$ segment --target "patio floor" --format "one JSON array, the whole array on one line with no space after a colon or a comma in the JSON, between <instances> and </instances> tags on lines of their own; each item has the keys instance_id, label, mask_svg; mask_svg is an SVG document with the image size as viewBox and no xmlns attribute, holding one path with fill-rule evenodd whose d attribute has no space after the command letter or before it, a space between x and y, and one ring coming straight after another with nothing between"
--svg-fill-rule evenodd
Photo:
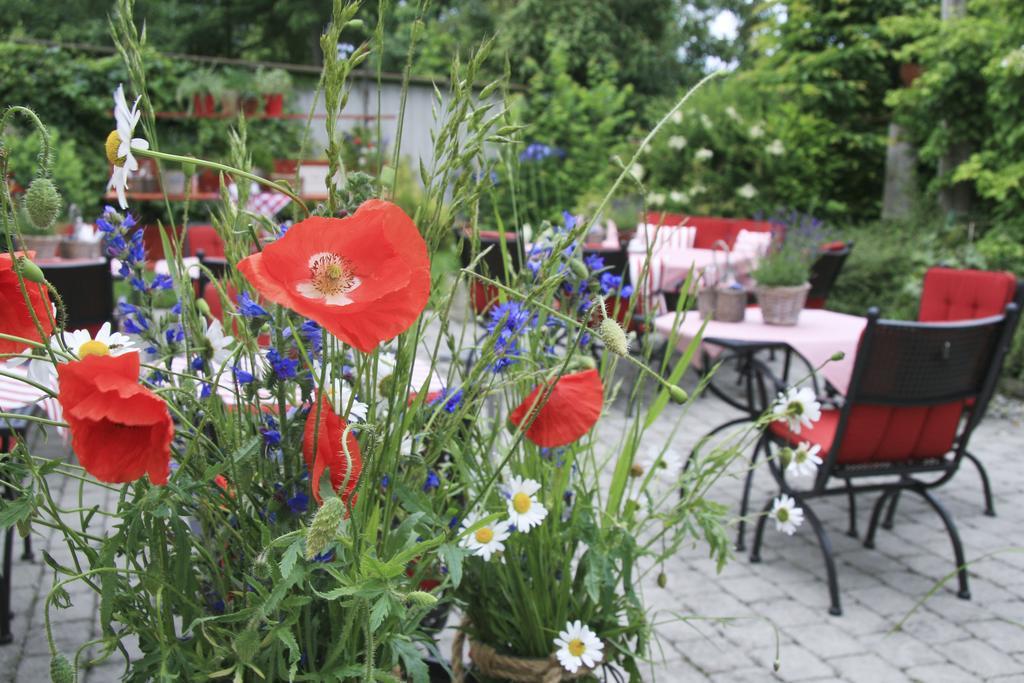
<instances>
[{"instance_id":1,"label":"patio floor","mask_svg":"<svg viewBox=\"0 0 1024 683\"><path fill-rule=\"evenodd\" d=\"M1017 506L1024 497L1024 404L999 400L976 434L971 449L985 462L992 477L997 517L984 516L979 478L969 464L937 494L957 520L971 567L971 601L957 599L954 580L941 588L895 633L889 631L953 566L951 545L938 517L920 500L904 495L893 531L880 530L873 551L846 535L846 498L817 502L815 509L830 533L835 548L844 616L829 616L823 562L812 532L806 525L790 538L768 529L761 564L751 564L745 554L734 558L718 576L701 545L681 551L666 567L667 587L645 586L647 602L661 611L655 615L661 655L652 664L659 681L841 681L873 683L1024 680L1024 506ZM67 556L59 540L42 528L35 529L36 561L22 561L17 551L13 575L14 643L0 647L0 681L36 682L49 679L49 656L43 628L42 607L53 573L39 558L44 548L59 560ZM56 641L67 655L98 632L96 596L80 587L72 589L73 607L53 614ZM738 413L710 396L695 401L672 445L683 455L711 427ZM118 680L124 665L113 659L79 677L87 683ZM721 479L711 495L737 509L741 481L738 477ZM614 406L599 424L599 434L616 439L627 419L621 406ZM679 407L671 404L644 443L667 439ZM770 474L759 470L752 502L757 508L771 495ZM57 484L62 507L77 507L77 488L64 480ZM671 613L734 618L728 625L710 621L682 623ZM59 440L51 438L40 455L69 457ZM97 488L88 494L87 504L113 505L113 498ZM773 674L775 624L781 641L781 669ZM862 535L873 499L858 500ZM624 368L622 377L628 387L634 374ZM1017 551L996 552L1017 545Z\"/></svg>"}]
</instances>

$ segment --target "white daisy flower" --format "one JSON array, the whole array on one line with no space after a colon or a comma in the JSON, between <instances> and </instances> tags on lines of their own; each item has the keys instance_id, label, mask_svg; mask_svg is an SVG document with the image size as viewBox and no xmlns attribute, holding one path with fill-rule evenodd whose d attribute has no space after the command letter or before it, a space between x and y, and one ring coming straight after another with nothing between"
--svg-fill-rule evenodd
<instances>
[{"instance_id":1,"label":"white daisy flower","mask_svg":"<svg viewBox=\"0 0 1024 683\"><path fill-rule=\"evenodd\" d=\"M748 132L750 139L759 139L764 136L765 132L764 127L760 124L756 124L751 126Z\"/></svg>"},{"instance_id":2,"label":"white daisy flower","mask_svg":"<svg viewBox=\"0 0 1024 683\"><path fill-rule=\"evenodd\" d=\"M655 193L653 192L648 195L648 203L652 206L659 207L664 205L666 198L665 194L661 193Z\"/></svg>"},{"instance_id":3,"label":"white daisy flower","mask_svg":"<svg viewBox=\"0 0 1024 683\"><path fill-rule=\"evenodd\" d=\"M130 174L138 170L139 165L131 150L133 148L148 149L149 145L145 139L132 137L141 115L138 109L139 96L130 108L124 94L123 85L120 84L114 94L116 129L109 134L105 146L108 160L113 167L108 189L115 189L121 209L128 209L125 193Z\"/></svg>"},{"instance_id":4,"label":"white daisy flower","mask_svg":"<svg viewBox=\"0 0 1024 683\"><path fill-rule=\"evenodd\" d=\"M780 139L775 139L769 144L765 148L766 152L774 156L781 156L785 153L785 149L784 145Z\"/></svg>"},{"instance_id":5,"label":"white daisy flower","mask_svg":"<svg viewBox=\"0 0 1024 683\"><path fill-rule=\"evenodd\" d=\"M548 511L537 499L535 494L541 489L540 484L534 480L513 476L504 487L505 494L508 499L508 511L511 523L519 532L524 533L537 526L546 518Z\"/></svg>"},{"instance_id":6,"label":"white daisy flower","mask_svg":"<svg viewBox=\"0 0 1024 683\"><path fill-rule=\"evenodd\" d=\"M689 201L689 197L686 193L679 191L673 191L669 193L669 200L675 204L684 204Z\"/></svg>"},{"instance_id":7,"label":"white daisy flower","mask_svg":"<svg viewBox=\"0 0 1024 683\"><path fill-rule=\"evenodd\" d=\"M735 191L741 197L748 200L752 199L758 195L758 191L751 183L747 183L742 186Z\"/></svg>"},{"instance_id":8,"label":"white daisy flower","mask_svg":"<svg viewBox=\"0 0 1024 683\"><path fill-rule=\"evenodd\" d=\"M88 330L82 329L62 333L63 346L79 359L92 355L99 356L118 356L128 352L137 351L131 338L119 332L111 332L111 323L105 322L93 337ZM48 353L42 357L35 358L29 362L28 371L29 378L41 384L57 387L57 373ZM62 350L55 338L51 338L48 343L50 348L56 352ZM58 362L67 362L65 358L59 353L54 354Z\"/></svg>"},{"instance_id":9,"label":"white daisy flower","mask_svg":"<svg viewBox=\"0 0 1024 683\"><path fill-rule=\"evenodd\" d=\"M780 494L780 496L774 500L770 515L775 522L777 530L788 535L793 535L797 528L803 523L804 515L802 508L797 507L795 501L792 497L785 494Z\"/></svg>"},{"instance_id":10,"label":"white daisy flower","mask_svg":"<svg viewBox=\"0 0 1024 683\"><path fill-rule=\"evenodd\" d=\"M206 325L204 335L211 345L212 351L211 364L216 367L223 365L232 355L229 348L235 341L234 337L225 334L222 324L219 320L214 320Z\"/></svg>"},{"instance_id":11,"label":"white daisy flower","mask_svg":"<svg viewBox=\"0 0 1024 683\"><path fill-rule=\"evenodd\" d=\"M707 161L713 158L714 153L711 149L705 148L699 148L695 153L695 159L699 161Z\"/></svg>"},{"instance_id":12,"label":"white daisy flower","mask_svg":"<svg viewBox=\"0 0 1024 683\"><path fill-rule=\"evenodd\" d=\"M582 665L592 669L603 660L603 644L596 634L578 620L572 622L567 622L566 627L553 642L558 649L555 654L561 666L574 675Z\"/></svg>"},{"instance_id":13,"label":"white daisy flower","mask_svg":"<svg viewBox=\"0 0 1024 683\"><path fill-rule=\"evenodd\" d=\"M789 389L784 395L780 393L772 410L773 421L785 421L790 430L794 433L799 434L803 426L809 427L821 417L821 404L817 401L813 390L808 387L794 388Z\"/></svg>"},{"instance_id":14,"label":"white daisy flower","mask_svg":"<svg viewBox=\"0 0 1024 683\"><path fill-rule=\"evenodd\" d=\"M797 448L792 450L790 462L786 467L786 473L793 477L812 476L817 472L818 467L822 464L822 460L818 454L821 449L820 445L807 442L801 442Z\"/></svg>"},{"instance_id":15,"label":"white daisy flower","mask_svg":"<svg viewBox=\"0 0 1024 683\"><path fill-rule=\"evenodd\" d=\"M475 531L463 537L460 542L461 546L470 549L474 555L482 557L485 561L489 561L493 554L504 551L504 542L510 536L510 530L508 522L504 521L482 526ZM470 514L462 521L462 528L463 532L467 531L481 520L483 516Z\"/></svg>"},{"instance_id":16,"label":"white daisy flower","mask_svg":"<svg viewBox=\"0 0 1024 683\"><path fill-rule=\"evenodd\" d=\"M687 138L681 135L674 135L668 138L667 144L669 148L676 150L681 150L685 148L687 144Z\"/></svg>"}]
</instances>

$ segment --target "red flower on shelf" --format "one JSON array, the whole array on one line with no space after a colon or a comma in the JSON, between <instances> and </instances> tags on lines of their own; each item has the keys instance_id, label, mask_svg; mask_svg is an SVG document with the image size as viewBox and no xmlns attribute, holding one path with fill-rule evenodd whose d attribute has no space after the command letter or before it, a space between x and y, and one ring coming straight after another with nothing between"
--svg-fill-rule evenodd
<instances>
[{"instance_id":1,"label":"red flower on shelf","mask_svg":"<svg viewBox=\"0 0 1024 683\"><path fill-rule=\"evenodd\" d=\"M540 400L551 384L550 382L537 386L530 394L511 414L509 419L515 425L530 424L525 432L525 437L540 447L551 448L564 446L582 437L594 426L600 416L603 404L603 385L598 371L593 369L562 376L555 381L544 403L540 404ZM536 418L529 422L534 413Z\"/></svg>"},{"instance_id":2,"label":"red flower on shelf","mask_svg":"<svg viewBox=\"0 0 1024 683\"><path fill-rule=\"evenodd\" d=\"M138 383L140 364L138 352L118 356L92 355L57 366L59 385L58 399L71 432L73 449L85 470L99 480L110 483L124 483L137 480L147 473L152 484L165 485L168 479L171 444L174 428L166 403L155 394Z\"/></svg>"},{"instance_id":3,"label":"red flower on shelf","mask_svg":"<svg viewBox=\"0 0 1024 683\"><path fill-rule=\"evenodd\" d=\"M15 267L15 257L23 255L31 259L34 252L12 254L0 252L0 333L23 338L44 343L52 333L53 327L51 316L52 308L48 292L45 287L29 281L25 282L29 300L29 305L24 299ZM17 353L27 348L25 343L0 338L0 353ZM32 317L32 311L40 322L46 336L42 340Z\"/></svg>"},{"instance_id":4,"label":"red flower on shelf","mask_svg":"<svg viewBox=\"0 0 1024 683\"><path fill-rule=\"evenodd\" d=\"M358 482L362 466L361 455L357 441L351 430L345 435L347 424L344 419L337 415L329 399L321 393L319 397L320 408L319 422L317 418L317 406L312 407L305 425L303 440L303 453L306 464L311 474L311 485L314 498L318 504L322 503L319 487L324 471L329 470L332 488L340 495L344 503L354 502L353 493ZM347 450L342 446L343 434Z\"/></svg>"},{"instance_id":5,"label":"red flower on shelf","mask_svg":"<svg viewBox=\"0 0 1024 683\"><path fill-rule=\"evenodd\" d=\"M346 343L364 352L370 352L383 341L391 339L410 327L427 303L430 286L430 264L425 243L413 221L396 205L380 200L368 200L351 216L343 219L311 217L296 224L281 238L238 263L238 269L262 296L315 321Z\"/></svg>"}]
</instances>

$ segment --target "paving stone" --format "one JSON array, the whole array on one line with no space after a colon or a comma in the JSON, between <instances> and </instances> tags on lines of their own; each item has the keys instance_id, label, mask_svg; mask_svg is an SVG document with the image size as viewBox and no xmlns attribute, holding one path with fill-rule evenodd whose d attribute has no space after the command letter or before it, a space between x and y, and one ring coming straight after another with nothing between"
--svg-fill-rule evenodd
<instances>
[{"instance_id":1,"label":"paving stone","mask_svg":"<svg viewBox=\"0 0 1024 683\"><path fill-rule=\"evenodd\" d=\"M952 664L941 664L916 667L907 670L906 674L913 683L963 683L976 679L973 675L961 668Z\"/></svg>"},{"instance_id":2,"label":"paving stone","mask_svg":"<svg viewBox=\"0 0 1024 683\"><path fill-rule=\"evenodd\" d=\"M863 653L865 648L864 643L859 639L852 635L838 623L825 623L817 622L803 625L785 627L784 631L795 641L803 644L812 649L815 654L827 661L835 657L853 654Z\"/></svg>"},{"instance_id":3,"label":"paving stone","mask_svg":"<svg viewBox=\"0 0 1024 683\"><path fill-rule=\"evenodd\" d=\"M692 663L695 668L707 675L733 670L740 668L749 668L754 666L754 662L744 652L739 652L727 641L696 640L678 644L675 649L682 658Z\"/></svg>"},{"instance_id":4,"label":"paving stone","mask_svg":"<svg viewBox=\"0 0 1024 683\"><path fill-rule=\"evenodd\" d=\"M1012 674L1024 675L1024 666L1014 658L999 651L984 641L976 638L955 642L944 645L943 650L950 661L976 675L987 677Z\"/></svg>"},{"instance_id":5,"label":"paving stone","mask_svg":"<svg viewBox=\"0 0 1024 683\"><path fill-rule=\"evenodd\" d=\"M901 669L922 665L943 663L947 659L933 648L911 635L897 632L878 636L869 636L862 639L863 643L868 646L869 651L873 652L894 666Z\"/></svg>"},{"instance_id":6,"label":"paving stone","mask_svg":"<svg viewBox=\"0 0 1024 683\"><path fill-rule=\"evenodd\" d=\"M1024 653L1024 627L1005 620L999 620L992 620L969 622L964 625L964 629L975 637L988 643L1006 654L1017 653Z\"/></svg>"},{"instance_id":7,"label":"paving stone","mask_svg":"<svg viewBox=\"0 0 1024 683\"><path fill-rule=\"evenodd\" d=\"M787 681L801 681L835 676L835 669L807 648L797 643L787 643L782 645L778 660L780 664L778 678ZM765 672L771 671L775 660L774 651L760 651L752 654L752 658L760 665Z\"/></svg>"},{"instance_id":8,"label":"paving stone","mask_svg":"<svg viewBox=\"0 0 1024 683\"><path fill-rule=\"evenodd\" d=\"M852 683L899 683L910 679L902 672L881 658L870 654L861 654L861 655L833 658L830 662L838 671L843 680Z\"/></svg>"}]
</instances>

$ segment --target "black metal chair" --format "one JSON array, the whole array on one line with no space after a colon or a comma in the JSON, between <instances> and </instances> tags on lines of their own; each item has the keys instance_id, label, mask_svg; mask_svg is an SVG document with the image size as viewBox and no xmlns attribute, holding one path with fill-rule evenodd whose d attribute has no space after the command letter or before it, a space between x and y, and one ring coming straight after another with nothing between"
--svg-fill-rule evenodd
<instances>
[{"instance_id":1,"label":"black metal chair","mask_svg":"<svg viewBox=\"0 0 1024 683\"><path fill-rule=\"evenodd\" d=\"M517 233L506 232L504 236L505 246L508 253L509 268L507 268L501 246L502 236L493 231L478 231L479 249L475 250L467 228L455 230L459 244L460 260L463 268L469 268L482 252L482 256L476 265L477 271L496 281L507 281L511 274L519 270L523 262L523 256ZM477 315L484 315L498 299L499 291L493 286L473 278L469 283L470 300Z\"/></svg>"},{"instance_id":2,"label":"black metal chair","mask_svg":"<svg viewBox=\"0 0 1024 683\"><path fill-rule=\"evenodd\" d=\"M2 574L0 574L0 645L10 644L13 640L11 629L11 602L14 536L14 525L6 529L4 536L4 543L2 559ZM26 420L7 418L0 425L0 457L12 450L17 439L24 439L30 423ZM34 559L29 536L25 536L21 560L30 561ZM11 501L14 497L14 490L9 486L4 485L2 494L3 498ZM33 408L29 408L10 412L22 412L29 415Z\"/></svg>"},{"instance_id":3,"label":"black metal chair","mask_svg":"<svg viewBox=\"0 0 1024 683\"><path fill-rule=\"evenodd\" d=\"M93 332L107 322L114 323L114 301L113 280L109 260L101 258L43 262L40 266L46 278L60 294L67 311L67 327L72 329L77 328L86 328Z\"/></svg>"},{"instance_id":4,"label":"black metal chair","mask_svg":"<svg viewBox=\"0 0 1024 683\"><path fill-rule=\"evenodd\" d=\"M204 250L200 249L195 253L200 265L198 278L195 283L195 292L197 298L203 298L207 286L211 281L210 275L217 280L222 279L227 272L229 267L228 261L222 257L207 257Z\"/></svg>"},{"instance_id":5,"label":"black metal chair","mask_svg":"<svg viewBox=\"0 0 1024 683\"><path fill-rule=\"evenodd\" d=\"M910 491L923 497L942 519L952 543L959 582L959 598L970 598L962 545L952 517L929 490L946 483L956 473L966 453L971 436L992 395L1010 343L1019 312L1012 302L1001 316L951 323L929 323L881 321L878 310L871 308L854 365L849 390L841 407L824 410L820 421L796 435L782 422L772 423L758 443L753 458L762 450L768 456L772 447L793 447L802 442L820 445L823 462L810 489L793 488L776 458L766 458L781 492L794 497L816 535L824 557L831 599L830 614L841 615L838 581L829 536L808 502L818 497L846 494L850 500L851 534L856 536L854 494L880 492L863 545L871 548L884 504L899 492ZM768 511L773 503L769 499L758 521L750 559L758 563ZM741 517L746 514L746 495L741 507Z\"/></svg>"},{"instance_id":6,"label":"black metal chair","mask_svg":"<svg viewBox=\"0 0 1024 683\"><path fill-rule=\"evenodd\" d=\"M839 242L826 245L812 265L809 280L811 287L808 293L806 308L824 308L828 297L834 286L853 247L853 241L843 243Z\"/></svg>"}]
</instances>

